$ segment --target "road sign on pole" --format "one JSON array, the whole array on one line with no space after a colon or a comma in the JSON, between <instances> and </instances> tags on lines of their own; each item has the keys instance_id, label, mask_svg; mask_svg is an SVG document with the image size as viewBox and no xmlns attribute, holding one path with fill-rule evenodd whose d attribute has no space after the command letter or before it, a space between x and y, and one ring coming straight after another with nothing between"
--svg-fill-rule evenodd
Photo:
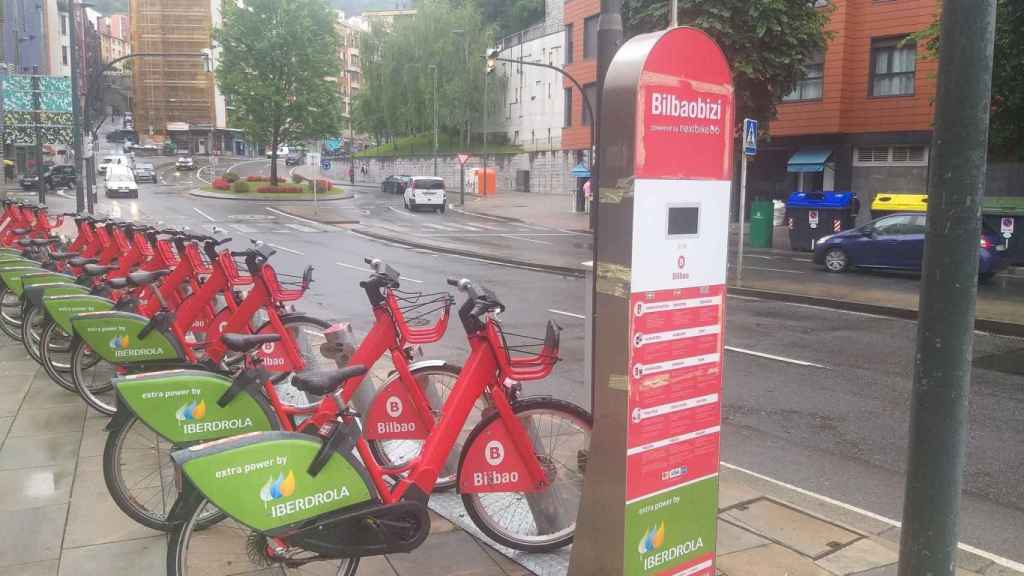
<instances>
[{"instance_id":1,"label":"road sign on pole","mask_svg":"<svg viewBox=\"0 0 1024 576\"><path fill-rule=\"evenodd\" d=\"M743 127L744 136L743 143L744 155L752 156L757 154L757 144L758 122L759 121L745 117Z\"/></svg>"},{"instance_id":2,"label":"road sign on pole","mask_svg":"<svg viewBox=\"0 0 1024 576\"><path fill-rule=\"evenodd\" d=\"M320 162L320 168L325 171L330 170L332 165L330 160L328 159L322 159Z\"/></svg>"},{"instance_id":3,"label":"road sign on pole","mask_svg":"<svg viewBox=\"0 0 1024 576\"><path fill-rule=\"evenodd\" d=\"M470 157L470 155L468 154L459 154L458 153L457 158L460 164L464 166Z\"/></svg>"},{"instance_id":4,"label":"road sign on pole","mask_svg":"<svg viewBox=\"0 0 1024 576\"><path fill-rule=\"evenodd\" d=\"M749 156L757 155L757 139L758 121L750 118L745 118L743 124L743 149L744 153L741 158L741 173L739 206L738 253L736 265L736 282L738 286L742 284L742 273L744 252L745 234L746 196L747 164Z\"/></svg>"}]
</instances>

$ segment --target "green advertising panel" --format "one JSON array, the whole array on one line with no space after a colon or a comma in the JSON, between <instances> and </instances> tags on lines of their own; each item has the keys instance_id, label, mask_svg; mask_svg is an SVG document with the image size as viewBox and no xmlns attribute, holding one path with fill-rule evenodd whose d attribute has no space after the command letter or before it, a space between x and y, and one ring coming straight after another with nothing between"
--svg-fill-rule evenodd
<instances>
[{"instance_id":1,"label":"green advertising panel","mask_svg":"<svg viewBox=\"0 0 1024 576\"><path fill-rule=\"evenodd\" d=\"M74 284L76 279L75 277L60 273L43 271L35 273L22 275L16 284L20 284L20 288L15 291L20 296L24 289L30 286L53 283L57 283ZM15 290L15 286L11 286L11 290Z\"/></svg>"},{"instance_id":2,"label":"green advertising panel","mask_svg":"<svg viewBox=\"0 0 1024 576\"><path fill-rule=\"evenodd\" d=\"M176 342L172 340L173 336L162 333L157 330L151 330L144 339L139 337L140 332L151 320L141 315L120 311L82 313L72 317L71 321L74 332L79 336L104 360L117 364L137 363L151 361L183 359L183 354Z\"/></svg>"},{"instance_id":3,"label":"green advertising panel","mask_svg":"<svg viewBox=\"0 0 1024 576\"><path fill-rule=\"evenodd\" d=\"M52 296L48 294L43 297L43 306L51 318L68 334L72 332L71 318L82 313L110 311L114 308L114 301L99 296L86 294L73 296Z\"/></svg>"},{"instance_id":4,"label":"green advertising panel","mask_svg":"<svg viewBox=\"0 0 1024 576\"><path fill-rule=\"evenodd\" d=\"M259 531L267 531L349 506L370 501L371 493L357 461L335 453L316 477L310 476L307 470L321 446L320 439L299 433L265 432L228 439L175 452L173 456L193 483L212 503L235 519Z\"/></svg>"},{"instance_id":5,"label":"green advertising panel","mask_svg":"<svg viewBox=\"0 0 1024 576\"><path fill-rule=\"evenodd\" d=\"M89 288L77 284L60 282L62 283L52 283L36 284L26 288L24 296L26 300L30 302L35 306L42 306L42 298L50 296L87 295Z\"/></svg>"},{"instance_id":6,"label":"green advertising panel","mask_svg":"<svg viewBox=\"0 0 1024 576\"><path fill-rule=\"evenodd\" d=\"M663 574L676 574L675 568L681 568L705 558L712 560L715 549L717 506L717 475L647 497L627 504L625 516L624 571L625 576L659 576Z\"/></svg>"},{"instance_id":7,"label":"green advertising panel","mask_svg":"<svg viewBox=\"0 0 1024 576\"><path fill-rule=\"evenodd\" d=\"M217 402L232 384L229 378L213 373L195 370L171 370L114 379L114 383L119 397L147 426L166 439L176 444L216 439L256 431L269 431L277 428L276 423L253 397L244 392L236 396L223 408Z\"/></svg>"},{"instance_id":8,"label":"green advertising panel","mask_svg":"<svg viewBox=\"0 0 1024 576\"><path fill-rule=\"evenodd\" d=\"M20 263L5 267L0 265L0 279L7 288L16 294L20 295L21 284L19 280L21 276L26 274L43 272L44 270L37 266L28 266Z\"/></svg>"}]
</instances>

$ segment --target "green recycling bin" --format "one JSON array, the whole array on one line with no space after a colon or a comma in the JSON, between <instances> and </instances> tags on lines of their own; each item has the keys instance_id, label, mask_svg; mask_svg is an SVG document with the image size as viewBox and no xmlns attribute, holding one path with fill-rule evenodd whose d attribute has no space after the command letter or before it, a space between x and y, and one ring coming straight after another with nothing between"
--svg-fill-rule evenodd
<instances>
[{"instance_id":1,"label":"green recycling bin","mask_svg":"<svg viewBox=\"0 0 1024 576\"><path fill-rule=\"evenodd\" d=\"M773 219L774 205L771 200L756 199L751 202L749 235L748 238L748 245L753 248L771 248L773 240Z\"/></svg>"}]
</instances>

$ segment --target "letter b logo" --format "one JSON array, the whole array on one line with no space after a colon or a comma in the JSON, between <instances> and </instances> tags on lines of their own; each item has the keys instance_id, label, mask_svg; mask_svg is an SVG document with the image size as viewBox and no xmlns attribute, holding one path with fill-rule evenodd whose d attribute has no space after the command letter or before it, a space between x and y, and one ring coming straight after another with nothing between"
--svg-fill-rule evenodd
<instances>
[{"instance_id":1,"label":"letter b logo","mask_svg":"<svg viewBox=\"0 0 1024 576\"><path fill-rule=\"evenodd\" d=\"M386 411L389 416L393 418L399 417L403 411L403 405L400 399L396 396L392 396L387 399L386 406Z\"/></svg>"},{"instance_id":2,"label":"letter b logo","mask_svg":"<svg viewBox=\"0 0 1024 576\"><path fill-rule=\"evenodd\" d=\"M502 443L496 440L492 440L485 445L485 458L488 464L492 466L498 466L504 461L504 453L505 451Z\"/></svg>"}]
</instances>

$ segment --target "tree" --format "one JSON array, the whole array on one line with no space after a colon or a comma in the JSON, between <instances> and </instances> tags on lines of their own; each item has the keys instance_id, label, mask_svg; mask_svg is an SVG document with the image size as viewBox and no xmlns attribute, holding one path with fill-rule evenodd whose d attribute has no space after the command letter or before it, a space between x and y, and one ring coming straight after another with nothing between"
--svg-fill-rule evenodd
<instances>
[{"instance_id":1,"label":"tree","mask_svg":"<svg viewBox=\"0 0 1024 576\"><path fill-rule=\"evenodd\" d=\"M244 3L224 2L223 26L215 31L214 37L221 47L220 60L216 70L217 83L233 109L233 118L254 139L271 145L271 180L277 181L277 149L282 143L324 137L340 133L341 109L336 80L340 75L337 35L334 26L335 16L324 0L248 0Z\"/></svg>"},{"instance_id":2,"label":"tree","mask_svg":"<svg viewBox=\"0 0 1024 576\"><path fill-rule=\"evenodd\" d=\"M503 36L515 33L543 21L545 10L544 0L475 0L485 21L493 24L496 28L499 35Z\"/></svg>"},{"instance_id":3,"label":"tree","mask_svg":"<svg viewBox=\"0 0 1024 576\"><path fill-rule=\"evenodd\" d=\"M679 23L702 29L718 43L731 65L736 97L736 119L739 123L745 117L767 121L775 117L777 103L792 90L803 76L805 62L813 55L825 50L829 35L823 30L831 14L830 8L814 8L815 3L803 0L679 0ZM662 0L625 0L623 14L627 37L637 34L666 28L669 23L669 2Z\"/></svg>"},{"instance_id":4,"label":"tree","mask_svg":"<svg viewBox=\"0 0 1024 576\"><path fill-rule=\"evenodd\" d=\"M391 27L373 29L362 38L360 50L363 72L362 88L355 100L352 120L357 129L374 135L378 138L420 134L433 129L433 65L438 69L438 117L440 130L450 135L458 135L463 142L468 142L472 119L482 117L484 70L483 56L493 41L493 29L485 24L475 3L455 0L421 0L417 5L417 16L396 19ZM491 95L496 96L499 90L491 89Z\"/></svg>"},{"instance_id":5,"label":"tree","mask_svg":"<svg viewBox=\"0 0 1024 576\"><path fill-rule=\"evenodd\" d=\"M1021 73L1021 64L1024 60L1024 0L997 0L997 8L992 77L989 146L990 157L997 160L1024 161L1024 77ZM941 14L939 10L934 21L928 27L909 37L925 47L924 58L938 59L940 42Z\"/></svg>"}]
</instances>

